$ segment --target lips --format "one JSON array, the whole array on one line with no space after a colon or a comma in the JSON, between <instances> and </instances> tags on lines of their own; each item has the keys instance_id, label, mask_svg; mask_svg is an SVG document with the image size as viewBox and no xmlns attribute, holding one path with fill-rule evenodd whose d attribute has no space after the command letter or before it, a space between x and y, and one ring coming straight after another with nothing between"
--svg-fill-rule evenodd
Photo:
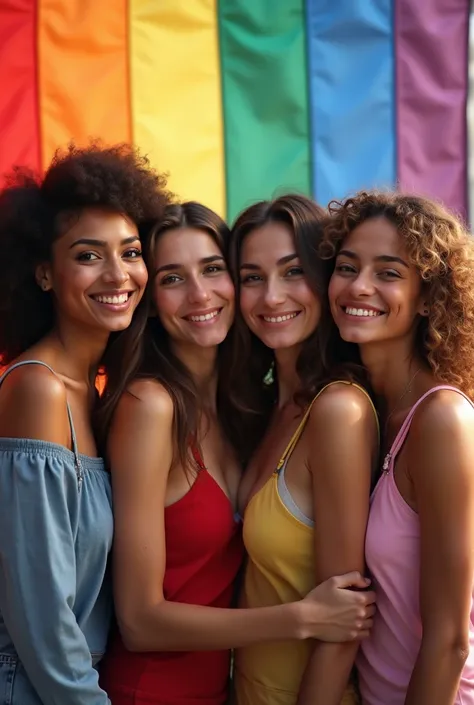
<instances>
[{"instance_id":1,"label":"lips","mask_svg":"<svg viewBox=\"0 0 474 705\"><path fill-rule=\"evenodd\" d=\"M261 315L260 317L267 323L283 323L293 319L297 317L300 313L300 311L292 311L294 312L281 313L281 314L269 316L270 315Z\"/></svg>"},{"instance_id":2,"label":"lips","mask_svg":"<svg viewBox=\"0 0 474 705\"><path fill-rule=\"evenodd\" d=\"M195 323L202 323L210 321L214 319L218 316L222 309L223 308L217 308L204 312L198 312L185 316L184 319Z\"/></svg>"},{"instance_id":3,"label":"lips","mask_svg":"<svg viewBox=\"0 0 474 705\"><path fill-rule=\"evenodd\" d=\"M122 293L107 295L109 294L101 294L93 295L90 297L99 303L106 304L113 304L118 305L126 303L133 292L128 291Z\"/></svg>"},{"instance_id":4,"label":"lips","mask_svg":"<svg viewBox=\"0 0 474 705\"><path fill-rule=\"evenodd\" d=\"M385 314L386 312L371 306L351 305L342 305L341 307L346 315L351 316L358 318L373 318L378 317Z\"/></svg>"}]
</instances>

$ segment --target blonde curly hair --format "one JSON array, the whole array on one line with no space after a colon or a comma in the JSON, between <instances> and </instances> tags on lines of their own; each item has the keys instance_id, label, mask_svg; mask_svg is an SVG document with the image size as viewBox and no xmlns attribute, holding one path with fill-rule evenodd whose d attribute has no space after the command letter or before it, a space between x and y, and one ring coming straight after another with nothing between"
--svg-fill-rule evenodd
<instances>
[{"instance_id":1,"label":"blonde curly hair","mask_svg":"<svg viewBox=\"0 0 474 705\"><path fill-rule=\"evenodd\" d=\"M343 201L332 201L329 205L330 217L327 222L322 247L324 257L334 258L347 235L364 221L377 217L384 217L395 225L405 245L410 262L418 271L423 283L429 312L427 317L421 317L417 334L417 350L426 360L434 374L439 380L457 387L474 400L474 240L459 219L440 204L426 198L392 192L362 191Z\"/></svg>"}]
</instances>

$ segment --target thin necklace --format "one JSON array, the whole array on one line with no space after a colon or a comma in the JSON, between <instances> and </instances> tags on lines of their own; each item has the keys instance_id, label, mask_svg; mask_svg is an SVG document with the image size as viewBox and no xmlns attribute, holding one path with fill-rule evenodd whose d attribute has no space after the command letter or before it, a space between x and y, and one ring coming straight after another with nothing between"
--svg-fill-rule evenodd
<instances>
[{"instance_id":1,"label":"thin necklace","mask_svg":"<svg viewBox=\"0 0 474 705\"><path fill-rule=\"evenodd\" d=\"M399 407L406 394L410 392L413 383L415 379L421 370L422 369L418 368L410 379L402 394L398 399L395 405L392 410L387 417L384 426L384 435L386 438L387 432L388 424L392 416ZM384 459L383 466L383 471L388 472L390 464L391 458L391 453L389 449Z\"/></svg>"}]
</instances>

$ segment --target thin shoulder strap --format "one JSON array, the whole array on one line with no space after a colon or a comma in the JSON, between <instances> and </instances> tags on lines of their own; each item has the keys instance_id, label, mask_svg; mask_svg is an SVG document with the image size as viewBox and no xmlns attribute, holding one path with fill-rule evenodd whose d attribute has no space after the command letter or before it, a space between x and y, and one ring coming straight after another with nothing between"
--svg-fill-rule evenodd
<instances>
[{"instance_id":1,"label":"thin shoulder strap","mask_svg":"<svg viewBox=\"0 0 474 705\"><path fill-rule=\"evenodd\" d=\"M305 413L293 435L283 453L277 465L276 472L279 472L284 465L288 460L297 444L302 434L310 414L313 405L320 395L329 387L338 384L344 384L353 386L362 391L369 401L374 412L379 436L380 434L378 415L374 405L369 395L365 389L359 385L346 380L336 380L324 386L313 399L309 405Z\"/></svg>"},{"instance_id":2,"label":"thin shoulder strap","mask_svg":"<svg viewBox=\"0 0 474 705\"><path fill-rule=\"evenodd\" d=\"M83 474L80 458L78 451L76 435L70 406L68 401L66 401L67 412L71 435L72 447L75 459L76 472L79 488L82 486ZM40 365L47 368L52 374L59 378L57 374L48 364L38 360L25 360L16 363L7 368L0 377L0 386L1 386L6 377L16 368L27 365L32 364Z\"/></svg>"},{"instance_id":3,"label":"thin shoulder strap","mask_svg":"<svg viewBox=\"0 0 474 705\"><path fill-rule=\"evenodd\" d=\"M193 443L195 442L191 443L191 451L194 459L200 471L205 470L206 470L206 466L205 465L199 449L195 443Z\"/></svg>"},{"instance_id":4,"label":"thin shoulder strap","mask_svg":"<svg viewBox=\"0 0 474 705\"><path fill-rule=\"evenodd\" d=\"M433 387L420 397L410 410L401 427L391 447L384 460L383 468L386 472L394 462L404 443L408 434L414 415L418 407L425 399L436 391L445 390L456 392L465 398L470 404L474 406L470 398L460 390L454 387L447 385L438 385L440 386Z\"/></svg>"}]
</instances>

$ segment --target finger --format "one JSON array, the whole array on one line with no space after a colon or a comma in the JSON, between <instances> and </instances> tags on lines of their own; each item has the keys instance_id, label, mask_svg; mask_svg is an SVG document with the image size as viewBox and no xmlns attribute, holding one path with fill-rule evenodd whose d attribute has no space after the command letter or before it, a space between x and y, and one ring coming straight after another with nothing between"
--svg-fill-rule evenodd
<instances>
[{"instance_id":1,"label":"finger","mask_svg":"<svg viewBox=\"0 0 474 705\"><path fill-rule=\"evenodd\" d=\"M340 589L349 588L353 588L366 589L370 584L370 580L364 577L358 571L354 571L343 575L337 576L332 579L335 587Z\"/></svg>"},{"instance_id":2,"label":"finger","mask_svg":"<svg viewBox=\"0 0 474 705\"><path fill-rule=\"evenodd\" d=\"M368 638L370 635L370 630L362 630L357 637L357 640L360 640Z\"/></svg>"},{"instance_id":3,"label":"finger","mask_svg":"<svg viewBox=\"0 0 474 705\"><path fill-rule=\"evenodd\" d=\"M364 631L369 630L372 628L373 624L373 620L371 619L367 619L363 622L361 630L362 629Z\"/></svg>"},{"instance_id":4,"label":"finger","mask_svg":"<svg viewBox=\"0 0 474 705\"><path fill-rule=\"evenodd\" d=\"M376 595L374 591L367 591L367 592L362 593L361 598L364 604L368 606L374 604L376 601Z\"/></svg>"},{"instance_id":5,"label":"finger","mask_svg":"<svg viewBox=\"0 0 474 705\"><path fill-rule=\"evenodd\" d=\"M367 618L371 617L375 614L376 610L376 607L374 605L368 606L365 611L365 614Z\"/></svg>"}]
</instances>

